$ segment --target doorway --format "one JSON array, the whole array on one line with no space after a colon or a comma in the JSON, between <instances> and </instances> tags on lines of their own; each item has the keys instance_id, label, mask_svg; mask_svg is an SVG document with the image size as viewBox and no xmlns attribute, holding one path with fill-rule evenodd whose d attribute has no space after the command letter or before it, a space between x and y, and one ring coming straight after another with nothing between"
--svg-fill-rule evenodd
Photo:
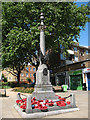
<instances>
[{"instance_id":1,"label":"doorway","mask_svg":"<svg viewBox=\"0 0 90 120\"><path fill-rule=\"evenodd\" d=\"M88 90L90 90L90 73L87 74L88 86Z\"/></svg>"}]
</instances>

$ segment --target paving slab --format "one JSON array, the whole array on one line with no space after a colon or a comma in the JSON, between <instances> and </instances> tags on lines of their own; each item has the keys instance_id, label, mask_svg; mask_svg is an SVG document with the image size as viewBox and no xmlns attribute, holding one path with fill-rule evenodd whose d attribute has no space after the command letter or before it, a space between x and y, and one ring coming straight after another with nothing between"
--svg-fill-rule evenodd
<instances>
[{"instance_id":1,"label":"paving slab","mask_svg":"<svg viewBox=\"0 0 90 120\"><path fill-rule=\"evenodd\" d=\"M69 112L79 111L81 109L77 108L74 108L64 109L52 111L45 112L41 112L31 113L27 114L26 112L21 112L23 111L19 108L20 107L15 104L14 106L15 108L22 117L23 118L41 118L47 116L54 115L61 114Z\"/></svg>"},{"instance_id":2,"label":"paving slab","mask_svg":"<svg viewBox=\"0 0 90 120\"><path fill-rule=\"evenodd\" d=\"M59 92L55 94L62 96L60 97L65 97L69 95L71 94L69 93L73 93L75 94L76 104L79 109L80 109L79 111L75 111L73 112L60 114L56 115L52 115L44 117L45 118L88 118L88 92L86 91L74 91L70 90L67 92ZM6 90L7 94L7 97L0 97L0 111L1 109L0 114L1 118L21 118L21 117L14 107L15 102L17 94L17 92L13 92L12 89L8 89ZM27 93L25 93L25 95L30 95Z\"/></svg>"}]
</instances>

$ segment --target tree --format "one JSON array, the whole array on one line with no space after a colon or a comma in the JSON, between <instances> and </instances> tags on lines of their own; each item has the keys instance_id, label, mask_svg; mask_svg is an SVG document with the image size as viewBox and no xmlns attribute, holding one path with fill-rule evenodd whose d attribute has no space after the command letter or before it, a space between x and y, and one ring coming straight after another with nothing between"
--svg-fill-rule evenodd
<instances>
[{"instance_id":1,"label":"tree","mask_svg":"<svg viewBox=\"0 0 90 120\"><path fill-rule=\"evenodd\" d=\"M2 80L5 82L7 82L7 79L4 75L3 73L1 79Z\"/></svg>"},{"instance_id":2,"label":"tree","mask_svg":"<svg viewBox=\"0 0 90 120\"><path fill-rule=\"evenodd\" d=\"M31 79L32 78L27 78L27 80L30 84L32 82Z\"/></svg>"},{"instance_id":3,"label":"tree","mask_svg":"<svg viewBox=\"0 0 90 120\"><path fill-rule=\"evenodd\" d=\"M34 52L33 48L33 44L32 39L30 34L25 30L21 31L23 30L20 28L12 28L14 29L10 31L7 35L7 39L5 39L5 41L3 43L3 49L2 54L3 52L2 56L3 60L2 58L2 64L4 68L8 68L9 66L9 69L6 69L7 71L11 73L15 76L17 76L18 83L20 80L20 74L24 67L28 62L29 61L28 58L29 55L30 57L29 59L32 58L32 51Z\"/></svg>"},{"instance_id":4,"label":"tree","mask_svg":"<svg viewBox=\"0 0 90 120\"><path fill-rule=\"evenodd\" d=\"M78 41L79 34L82 29L84 29L87 18L88 11L87 6L82 6L78 8L77 7L74 2L62 2L46 3L40 2L42 3L34 2L29 3L27 2L6 2L2 4L2 14L3 12L2 21L2 37L3 35L2 46L3 51L2 62L3 68L4 68L8 67L12 69L16 76L17 74L18 81L19 83L20 77L20 73L21 71L24 67L27 62L29 62L34 65L35 65L35 61L34 63L32 59L34 57L37 61L37 57L39 53L39 36L40 32L38 28L40 25L40 14L42 11L45 15L45 19L44 22L47 27L45 31L45 33L46 51L50 49L51 49L55 52L60 51L60 44L64 46L64 50L65 54L70 44L72 44L74 40Z\"/></svg>"}]
</instances>

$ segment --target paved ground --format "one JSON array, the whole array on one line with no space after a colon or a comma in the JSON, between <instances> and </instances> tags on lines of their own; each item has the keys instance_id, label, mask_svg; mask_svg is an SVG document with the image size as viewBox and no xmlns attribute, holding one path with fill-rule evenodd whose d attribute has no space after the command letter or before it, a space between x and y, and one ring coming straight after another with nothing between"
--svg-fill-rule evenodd
<instances>
[{"instance_id":1,"label":"paved ground","mask_svg":"<svg viewBox=\"0 0 90 120\"><path fill-rule=\"evenodd\" d=\"M62 97L64 97L70 95L70 93L75 93L76 100L76 104L80 109L80 111L78 111L67 113L56 115L44 117L47 118L88 118L88 92L86 91L74 91L68 90L70 91L63 93L65 92L61 92L55 93L61 96ZM15 103L16 98L17 94L17 92L13 92L12 89L7 89L7 97L0 97L0 116L2 116L2 118L21 118L17 111L15 110L13 106Z\"/></svg>"}]
</instances>

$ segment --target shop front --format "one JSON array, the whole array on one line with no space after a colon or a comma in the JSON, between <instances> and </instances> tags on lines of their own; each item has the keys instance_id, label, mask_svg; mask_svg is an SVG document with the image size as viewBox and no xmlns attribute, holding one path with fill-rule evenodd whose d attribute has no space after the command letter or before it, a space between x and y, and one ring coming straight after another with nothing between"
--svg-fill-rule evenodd
<instances>
[{"instance_id":1,"label":"shop front","mask_svg":"<svg viewBox=\"0 0 90 120\"><path fill-rule=\"evenodd\" d=\"M87 91L90 90L90 68L87 68L83 69L83 82Z\"/></svg>"},{"instance_id":2,"label":"shop front","mask_svg":"<svg viewBox=\"0 0 90 120\"><path fill-rule=\"evenodd\" d=\"M72 71L68 72L69 76L69 88L72 90L82 90L83 88L83 83L82 70L74 70L76 71Z\"/></svg>"},{"instance_id":3,"label":"shop front","mask_svg":"<svg viewBox=\"0 0 90 120\"><path fill-rule=\"evenodd\" d=\"M56 85L60 86L65 84L65 80L66 74L65 72L61 73L63 72L56 74L55 79Z\"/></svg>"}]
</instances>

